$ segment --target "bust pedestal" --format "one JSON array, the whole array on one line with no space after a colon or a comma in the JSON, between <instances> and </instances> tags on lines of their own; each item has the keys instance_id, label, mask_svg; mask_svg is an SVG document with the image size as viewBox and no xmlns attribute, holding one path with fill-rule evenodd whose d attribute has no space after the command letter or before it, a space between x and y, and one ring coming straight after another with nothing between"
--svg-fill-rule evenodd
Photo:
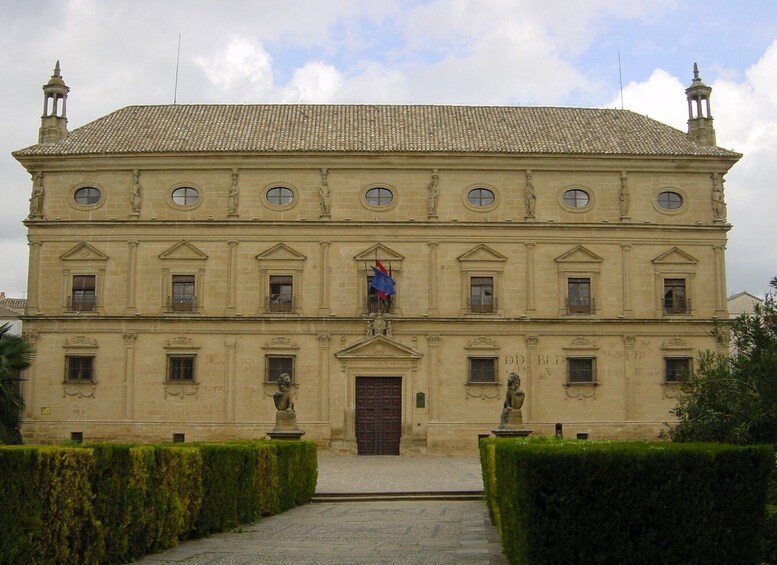
<instances>
[{"instance_id":1,"label":"bust pedestal","mask_svg":"<svg viewBox=\"0 0 777 565\"><path fill-rule=\"evenodd\" d=\"M298 428L296 421L296 414L294 411L280 410L276 412L276 423L274 429L266 434L273 439L299 439L306 433Z\"/></svg>"}]
</instances>

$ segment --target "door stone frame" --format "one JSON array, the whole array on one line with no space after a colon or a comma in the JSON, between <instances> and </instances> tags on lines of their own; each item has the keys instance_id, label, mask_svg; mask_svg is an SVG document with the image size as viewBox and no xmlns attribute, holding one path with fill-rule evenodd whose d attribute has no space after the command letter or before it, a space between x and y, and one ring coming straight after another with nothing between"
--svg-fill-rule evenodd
<instances>
[{"instance_id":1,"label":"door stone frame","mask_svg":"<svg viewBox=\"0 0 777 565\"><path fill-rule=\"evenodd\" d=\"M364 340L335 353L335 357L340 361L341 382L345 383L344 434L342 444L337 446L340 453L357 454L355 390L357 377L402 377L401 422L400 455L416 451L418 446L413 443L414 409L414 385L419 382L418 373L420 361L424 355L387 336L379 335Z\"/></svg>"}]
</instances>

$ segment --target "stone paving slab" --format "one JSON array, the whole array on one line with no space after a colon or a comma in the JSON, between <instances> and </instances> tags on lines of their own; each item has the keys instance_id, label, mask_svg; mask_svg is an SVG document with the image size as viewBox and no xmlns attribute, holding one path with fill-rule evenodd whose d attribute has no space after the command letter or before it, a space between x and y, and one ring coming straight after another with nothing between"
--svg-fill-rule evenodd
<instances>
[{"instance_id":1,"label":"stone paving slab","mask_svg":"<svg viewBox=\"0 0 777 565\"><path fill-rule=\"evenodd\" d=\"M160 554L146 556L139 562L148 565L172 564L193 565L271 564L330 565L382 564L441 565L467 565L506 564L496 532L491 524L484 503L474 501L436 501L428 502L401 501L397 502L367 502L310 504L292 509L282 514L265 518L259 522L232 532L213 535L207 538L184 542L181 546Z\"/></svg>"},{"instance_id":2,"label":"stone paving slab","mask_svg":"<svg viewBox=\"0 0 777 565\"><path fill-rule=\"evenodd\" d=\"M146 557L138 562L148 565L172 564L189 565L234 565L238 564L307 565L502 565L507 563L498 535L490 521L485 503L481 501L369 501L308 504L239 528L235 531L186 542L171 550ZM320 454L317 493L426 492L483 490L479 461L475 457L453 456L349 457Z\"/></svg>"},{"instance_id":3,"label":"stone paving slab","mask_svg":"<svg viewBox=\"0 0 777 565\"><path fill-rule=\"evenodd\" d=\"M318 464L319 474L316 493L413 492L482 491L483 487L481 468L478 458L474 456L421 455L415 456L346 456L319 454Z\"/></svg>"}]
</instances>

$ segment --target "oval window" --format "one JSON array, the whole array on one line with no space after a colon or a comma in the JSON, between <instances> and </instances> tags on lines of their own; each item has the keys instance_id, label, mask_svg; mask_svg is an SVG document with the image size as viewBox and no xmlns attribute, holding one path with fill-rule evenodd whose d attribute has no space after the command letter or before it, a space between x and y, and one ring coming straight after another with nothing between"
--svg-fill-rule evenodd
<instances>
[{"instance_id":1,"label":"oval window","mask_svg":"<svg viewBox=\"0 0 777 565\"><path fill-rule=\"evenodd\" d=\"M197 189L190 187L181 187L175 189L172 193L172 200L176 205L183 206L192 206L197 202L199 197Z\"/></svg>"},{"instance_id":2,"label":"oval window","mask_svg":"<svg viewBox=\"0 0 777 565\"><path fill-rule=\"evenodd\" d=\"M294 196L294 194L292 190L286 187L274 187L267 190L266 197L269 204L276 206L286 206L292 203Z\"/></svg>"},{"instance_id":3,"label":"oval window","mask_svg":"<svg viewBox=\"0 0 777 565\"><path fill-rule=\"evenodd\" d=\"M74 195L74 199L77 204L85 206L94 205L100 201L101 197L101 193L99 189L92 187L84 187L75 191Z\"/></svg>"},{"instance_id":4,"label":"oval window","mask_svg":"<svg viewBox=\"0 0 777 565\"><path fill-rule=\"evenodd\" d=\"M683 203L683 197L678 193L670 191L664 191L659 194L657 198L657 203L661 208L669 210L676 210L682 207Z\"/></svg>"},{"instance_id":5,"label":"oval window","mask_svg":"<svg viewBox=\"0 0 777 565\"><path fill-rule=\"evenodd\" d=\"M378 207L388 206L393 200L393 193L387 188L380 187L378 188L373 188L368 190L365 195L365 200L368 205Z\"/></svg>"},{"instance_id":6,"label":"oval window","mask_svg":"<svg viewBox=\"0 0 777 565\"><path fill-rule=\"evenodd\" d=\"M585 191L580 189L572 189L566 191L563 196L563 201L565 205L571 208L581 208L585 207L589 204L590 200L589 194Z\"/></svg>"},{"instance_id":7,"label":"oval window","mask_svg":"<svg viewBox=\"0 0 777 565\"><path fill-rule=\"evenodd\" d=\"M495 201L495 196L493 191L485 188L476 188L469 191L467 198L468 202L473 206L480 207L488 207L493 205Z\"/></svg>"}]
</instances>

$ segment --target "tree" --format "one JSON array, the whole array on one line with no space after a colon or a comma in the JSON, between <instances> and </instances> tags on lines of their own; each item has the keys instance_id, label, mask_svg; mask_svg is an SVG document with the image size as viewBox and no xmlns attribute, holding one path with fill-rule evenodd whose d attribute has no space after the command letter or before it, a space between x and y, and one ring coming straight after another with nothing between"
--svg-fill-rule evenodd
<instances>
[{"instance_id":1,"label":"tree","mask_svg":"<svg viewBox=\"0 0 777 565\"><path fill-rule=\"evenodd\" d=\"M726 356L707 351L701 354L698 370L684 379L682 386L682 394L673 412L680 421L668 430L668 436L674 441L714 441L734 443L767 443L777 445L777 293L777 276L770 281L771 290L767 293L763 304L756 306L752 315L741 315L726 325L717 325L713 332L720 341L729 333L734 347L732 355Z\"/></svg>"},{"instance_id":2,"label":"tree","mask_svg":"<svg viewBox=\"0 0 777 565\"><path fill-rule=\"evenodd\" d=\"M19 387L21 371L30 366L34 353L32 346L22 336L10 334L11 324L4 324L0 329L0 443L6 443L14 441L18 436L18 430L24 403Z\"/></svg>"}]
</instances>

